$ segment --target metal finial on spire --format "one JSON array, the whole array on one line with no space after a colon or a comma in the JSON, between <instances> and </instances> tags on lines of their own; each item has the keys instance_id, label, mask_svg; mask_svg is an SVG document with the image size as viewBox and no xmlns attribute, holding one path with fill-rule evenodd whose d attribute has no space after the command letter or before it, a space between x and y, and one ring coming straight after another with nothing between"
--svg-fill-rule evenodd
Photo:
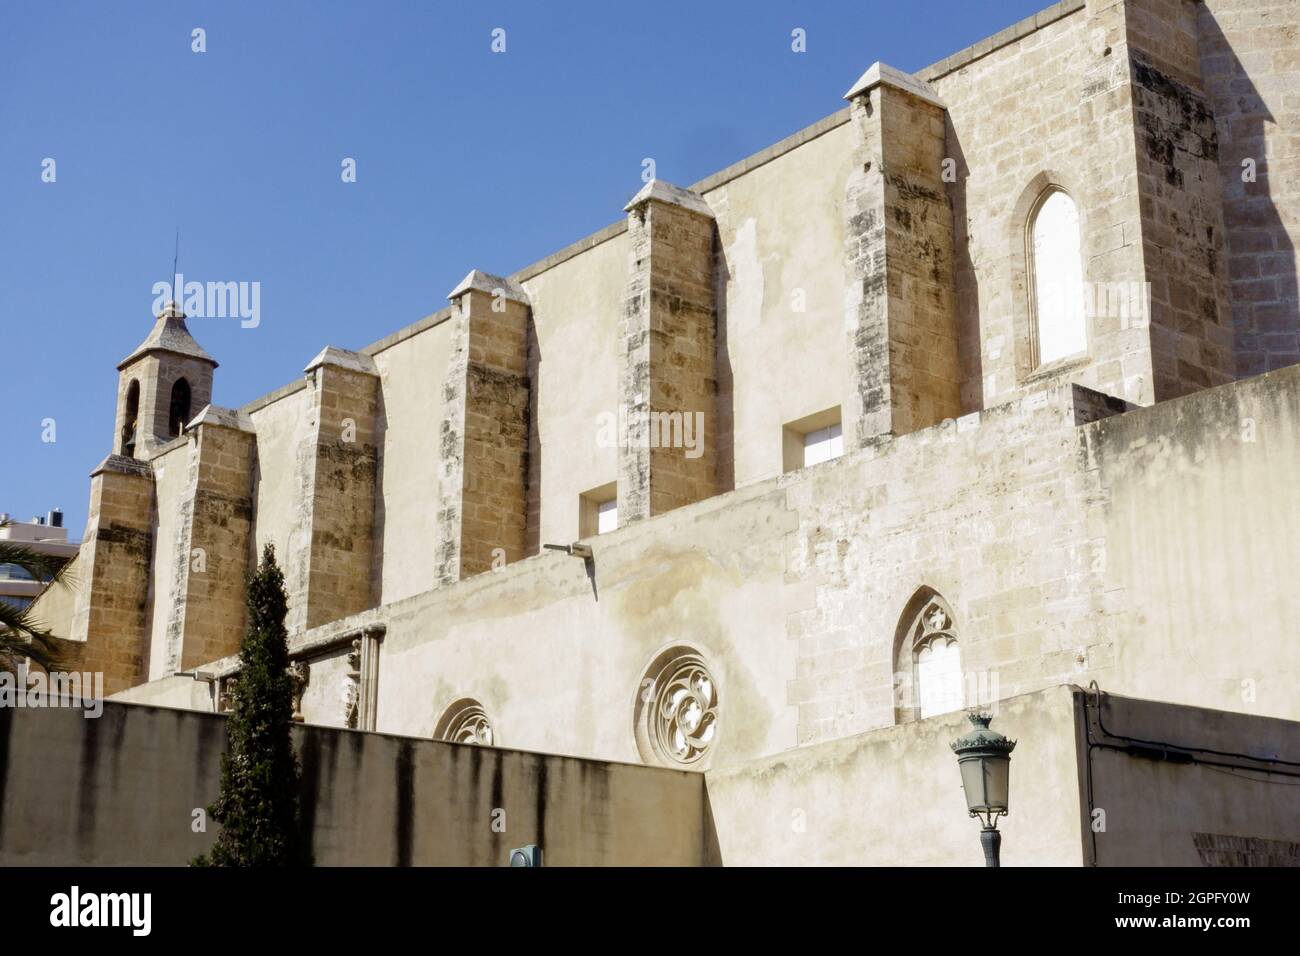
<instances>
[{"instance_id":1,"label":"metal finial on spire","mask_svg":"<svg viewBox=\"0 0 1300 956\"><path fill-rule=\"evenodd\" d=\"M181 292L177 289L179 246L179 226L176 227L173 267L172 300L175 307L175 311L180 312Z\"/></svg>"}]
</instances>

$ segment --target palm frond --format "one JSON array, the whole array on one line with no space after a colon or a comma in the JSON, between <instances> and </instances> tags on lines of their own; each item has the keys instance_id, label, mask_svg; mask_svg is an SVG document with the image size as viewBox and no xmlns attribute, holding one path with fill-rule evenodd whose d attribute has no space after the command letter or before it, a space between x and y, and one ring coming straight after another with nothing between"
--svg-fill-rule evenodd
<instances>
[{"instance_id":1,"label":"palm frond","mask_svg":"<svg viewBox=\"0 0 1300 956\"><path fill-rule=\"evenodd\" d=\"M48 671L58 669L65 659L58 646L58 639L46 629L31 615L29 607L19 607L0 600L0 666L13 667L17 661L26 658ZM70 562L39 553L19 543L0 539L0 564L10 564L22 568L37 581L48 581L47 587L57 582L63 582L65 569Z\"/></svg>"}]
</instances>

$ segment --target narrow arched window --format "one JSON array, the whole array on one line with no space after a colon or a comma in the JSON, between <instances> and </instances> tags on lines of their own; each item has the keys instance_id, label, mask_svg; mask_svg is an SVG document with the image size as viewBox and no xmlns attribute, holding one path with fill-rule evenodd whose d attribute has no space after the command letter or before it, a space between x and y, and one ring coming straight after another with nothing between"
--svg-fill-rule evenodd
<instances>
[{"instance_id":1,"label":"narrow arched window","mask_svg":"<svg viewBox=\"0 0 1300 956\"><path fill-rule=\"evenodd\" d=\"M1035 205L1029 219L1028 240L1031 281L1035 365L1043 365L1084 352L1087 348L1086 320L1079 218L1077 207L1069 195L1059 188L1050 188L1042 195Z\"/></svg>"},{"instance_id":2,"label":"narrow arched window","mask_svg":"<svg viewBox=\"0 0 1300 956\"><path fill-rule=\"evenodd\" d=\"M180 435L185 425L190 419L191 391L187 379L181 378L174 383L171 392L169 418L169 437L175 438Z\"/></svg>"},{"instance_id":3,"label":"narrow arched window","mask_svg":"<svg viewBox=\"0 0 1300 956\"><path fill-rule=\"evenodd\" d=\"M139 394L140 390L138 381L133 380L128 387L124 411L122 428L119 444L119 453L127 457L133 457L135 451L137 427L139 411Z\"/></svg>"},{"instance_id":4,"label":"narrow arched window","mask_svg":"<svg viewBox=\"0 0 1300 956\"><path fill-rule=\"evenodd\" d=\"M966 690L959 643L952 611L942 597L929 588L922 588L909 603L900 622L895 650L896 716L898 720L920 719L961 709L966 705Z\"/></svg>"}]
</instances>

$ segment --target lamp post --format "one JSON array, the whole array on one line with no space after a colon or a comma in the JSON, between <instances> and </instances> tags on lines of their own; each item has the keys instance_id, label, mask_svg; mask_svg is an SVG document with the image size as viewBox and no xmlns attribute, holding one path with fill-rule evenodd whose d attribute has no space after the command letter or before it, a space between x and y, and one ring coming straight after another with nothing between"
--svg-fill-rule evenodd
<instances>
[{"instance_id":1,"label":"lamp post","mask_svg":"<svg viewBox=\"0 0 1300 956\"><path fill-rule=\"evenodd\" d=\"M970 732L950 744L957 756L970 816L979 818L983 825L980 837L987 867L999 867L1001 836L997 828L998 816L1008 814L1009 769L1010 754L1017 743L988 728L993 715L974 712L967 715L973 727Z\"/></svg>"}]
</instances>

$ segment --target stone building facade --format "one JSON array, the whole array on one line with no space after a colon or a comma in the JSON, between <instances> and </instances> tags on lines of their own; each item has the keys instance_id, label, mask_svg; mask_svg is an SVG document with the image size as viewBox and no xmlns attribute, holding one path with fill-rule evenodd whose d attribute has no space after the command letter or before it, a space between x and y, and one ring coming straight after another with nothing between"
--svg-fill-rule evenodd
<instances>
[{"instance_id":1,"label":"stone building facade","mask_svg":"<svg viewBox=\"0 0 1300 956\"><path fill-rule=\"evenodd\" d=\"M1300 652L1283 625L1300 617L1292 570L1300 563L1300 356L1295 244L1300 234L1300 5L1291 0L1068 0L913 75L877 62L849 90L845 109L692 187L647 182L615 224L507 278L475 269L450 294L450 306L359 350L325 347L289 385L235 410L209 405L214 363L170 308L122 369L114 450L95 470L75 594L47 591L37 610L78 644L120 700L220 710L243 628L243 578L263 544L275 544L289 587L291 651L301 666L301 715L309 723L734 774L750 760L1070 683L1161 701L1300 721ZM822 436L840 436L843 454L805 467ZM597 535L596 515L617 516L617 528Z\"/></svg>"}]
</instances>

